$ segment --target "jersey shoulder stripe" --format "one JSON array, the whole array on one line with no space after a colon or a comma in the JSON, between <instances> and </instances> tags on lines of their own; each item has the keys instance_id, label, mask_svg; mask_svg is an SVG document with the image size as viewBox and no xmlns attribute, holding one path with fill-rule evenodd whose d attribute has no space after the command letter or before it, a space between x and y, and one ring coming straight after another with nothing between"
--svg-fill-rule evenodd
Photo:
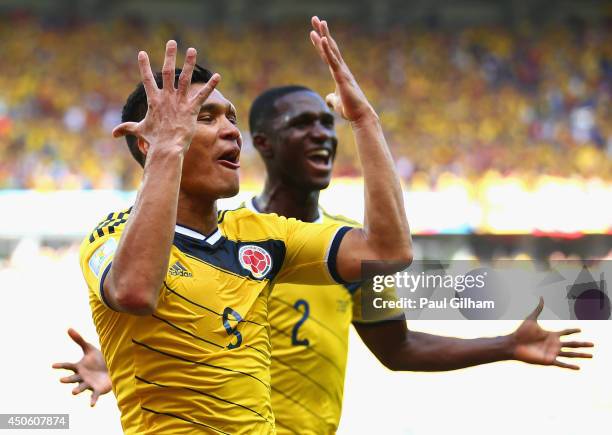
<instances>
[{"instance_id":1,"label":"jersey shoulder stripe","mask_svg":"<svg viewBox=\"0 0 612 435\"><path fill-rule=\"evenodd\" d=\"M114 212L109 214L105 220L101 221L89 235L89 243L93 243L97 239L106 235L110 234L114 234L117 228L126 224L129 215L133 207L129 207L131 208L118 212Z\"/></svg>"}]
</instances>

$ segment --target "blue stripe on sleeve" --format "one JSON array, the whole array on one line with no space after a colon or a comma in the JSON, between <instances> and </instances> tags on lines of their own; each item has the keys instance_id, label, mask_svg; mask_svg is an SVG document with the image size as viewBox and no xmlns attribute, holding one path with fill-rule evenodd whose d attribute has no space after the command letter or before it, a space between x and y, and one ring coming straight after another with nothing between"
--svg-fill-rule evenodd
<instances>
[{"instance_id":1,"label":"blue stripe on sleeve","mask_svg":"<svg viewBox=\"0 0 612 435\"><path fill-rule=\"evenodd\" d=\"M340 245L342 240L348 231L354 228L346 226L342 226L337 232L331 244L327 261L327 263L330 274L335 281L340 284L350 284L341 278L337 270L337 256Z\"/></svg>"},{"instance_id":2,"label":"blue stripe on sleeve","mask_svg":"<svg viewBox=\"0 0 612 435\"><path fill-rule=\"evenodd\" d=\"M110 304L105 295L103 288L104 281L107 275L110 270L112 264L112 260L105 268L103 272L100 280L99 291L100 296L103 302L107 307L112 309L111 305Z\"/></svg>"}]
</instances>

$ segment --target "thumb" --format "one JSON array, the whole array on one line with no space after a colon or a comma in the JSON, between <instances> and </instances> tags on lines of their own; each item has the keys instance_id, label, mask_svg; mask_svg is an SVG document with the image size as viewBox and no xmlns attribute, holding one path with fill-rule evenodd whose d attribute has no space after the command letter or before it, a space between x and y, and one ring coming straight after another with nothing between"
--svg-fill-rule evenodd
<instances>
[{"instance_id":1,"label":"thumb","mask_svg":"<svg viewBox=\"0 0 612 435\"><path fill-rule=\"evenodd\" d=\"M78 332L72 328L68 328L68 333L72 340L80 346L84 354L87 352L88 344Z\"/></svg>"},{"instance_id":2,"label":"thumb","mask_svg":"<svg viewBox=\"0 0 612 435\"><path fill-rule=\"evenodd\" d=\"M117 138L128 135L132 135L137 136L139 123L133 122L124 122L113 129L112 133L113 137Z\"/></svg>"},{"instance_id":3,"label":"thumb","mask_svg":"<svg viewBox=\"0 0 612 435\"><path fill-rule=\"evenodd\" d=\"M339 101L339 100L338 96L334 93L330 93L325 97L325 101L327 105L330 109L334 110L337 105Z\"/></svg>"},{"instance_id":4,"label":"thumb","mask_svg":"<svg viewBox=\"0 0 612 435\"><path fill-rule=\"evenodd\" d=\"M533 320L535 321L541 313L543 309L544 305L544 301L543 297L540 296L539 303L537 307L535 309L527 318L527 320Z\"/></svg>"},{"instance_id":5,"label":"thumb","mask_svg":"<svg viewBox=\"0 0 612 435\"><path fill-rule=\"evenodd\" d=\"M346 119L345 115L344 115L340 97L335 93L329 93L325 98L326 103L329 108L333 110L339 115Z\"/></svg>"}]
</instances>

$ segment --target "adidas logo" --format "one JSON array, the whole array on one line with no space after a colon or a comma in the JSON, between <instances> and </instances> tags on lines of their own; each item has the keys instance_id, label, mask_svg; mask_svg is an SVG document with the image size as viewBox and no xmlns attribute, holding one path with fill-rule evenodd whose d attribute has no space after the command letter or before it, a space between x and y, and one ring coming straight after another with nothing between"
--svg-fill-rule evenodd
<instances>
[{"instance_id":1,"label":"adidas logo","mask_svg":"<svg viewBox=\"0 0 612 435\"><path fill-rule=\"evenodd\" d=\"M187 270L179 261L176 261L169 269L169 274L173 276L175 276L192 277L192 273Z\"/></svg>"}]
</instances>

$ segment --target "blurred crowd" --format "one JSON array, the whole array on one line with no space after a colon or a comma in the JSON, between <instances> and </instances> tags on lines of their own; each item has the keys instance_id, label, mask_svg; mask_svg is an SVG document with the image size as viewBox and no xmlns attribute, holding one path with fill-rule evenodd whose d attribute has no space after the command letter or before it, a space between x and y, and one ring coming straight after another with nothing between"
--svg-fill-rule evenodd
<instances>
[{"instance_id":1,"label":"blurred crowd","mask_svg":"<svg viewBox=\"0 0 612 435\"><path fill-rule=\"evenodd\" d=\"M332 26L349 65L381 117L400 175L408 187L418 190L434 189L448 181L476 184L493 179L517 178L528 184L543 176L588 180L598 178L608 182L612 179L612 29L598 26L573 28L560 25L540 28L523 26L513 29L497 27L469 28L455 31L397 28L374 34L351 24ZM0 17L0 165L0 189L135 189L142 174L131 158L123 140L113 139L109 133L120 121L122 105L138 81L137 51L148 50L155 69L160 69L166 39L177 39L180 48L197 47L199 63L222 74L220 89L237 107L240 127L245 137L241 178L258 182L262 169L248 138L248 112L252 99L267 87L303 83L324 95L333 90L332 80L308 40L308 23L268 27L249 27L231 31L221 28L182 28L172 24L150 25L132 20L50 26L29 17ZM359 176L359 165L348 124L338 122L340 144L336 167L337 176Z\"/></svg>"},{"instance_id":2,"label":"blurred crowd","mask_svg":"<svg viewBox=\"0 0 612 435\"><path fill-rule=\"evenodd\" d=\"M34 267L39 268L46 266L63 276L76 275L76 281L81 279L79 271L74 269L78 262L79 247L78 243L66 243L56 246L52 246L42 243L40 239L25 237L14 241L7 253L4 246L0 258L0 272L20 269L28 271ZM566 247L569 251L565 253L560 251L534 253L533 249L527 250L517 247L509 251L500 247L487 256L477 255L467 242L460 245L455 245L449 259L453 261L478 261L488 265L504 267L510 261L528 261L544 266L559 265L563 263L570 264L579 268L584 264L595 265L602 261L607 262L612 261L612 249L607 252L603 251L597 255L590 254L586 255L570 245ZM437 252L430 249L429 256L424 258L425 262L436 260L442 255L446 255L444 250ZM420 252L419 256L423 259L423 251L417 240L414 247Z\"/></svg>"}]
</instances>

